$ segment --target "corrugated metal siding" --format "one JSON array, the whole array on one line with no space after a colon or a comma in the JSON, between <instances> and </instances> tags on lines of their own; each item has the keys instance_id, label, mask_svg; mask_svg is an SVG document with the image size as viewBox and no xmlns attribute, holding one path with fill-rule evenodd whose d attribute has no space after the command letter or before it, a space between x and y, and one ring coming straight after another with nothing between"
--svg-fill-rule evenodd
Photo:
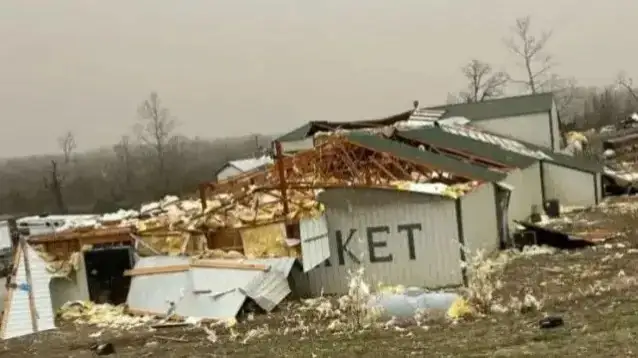
<instances>
[{"instance_id":1,"label":"corrugated metal siding","mask_svg":"<svg viewBox=\"0 0 638 358\"><path fill-rule=\"evenodd\" d=\"M193 285L193 289L197 291L211 290L210 295L213 296L218 296L234 290L240 288L242 285L252 281L261 275L263 271L255 270L227 269L220 269L193 267L191 269Z\"/></svg>"},{"instance_id":2,"label":"corrugated metal siding","mask_svg":"<svg viewBox=\"0 0 638 358\"><path fill-rule=\"evenodd\" d=\"M51 275L47 272L45 263L31 247L26 245L30 265L32 290L34 295L38 331L42 331L55 329L54 314L52 307L49 283L51 279ZM10 295L11 299L10 306L6 307L7 309L6 327L3 327L3 339L6 339L34 333L32 328L31 319L31 312L28 292L24 290L14 289ZM28 283L27 279L24 261L21 256L15 282L19 285Z\"/></svg>"},{"instance_id":3,"label":"corrugated metal siding","mask_svg":"<svg viewBox=\"0 0 638 358\"><path fill-rule=\"evenodd\" d=\"M549 121L549 112L543 113L530 114L512 117L505 117L471 122L472 126L485 129L494 133L517 139L551 149L552 145Z\"/></svg>"},{"instance_id":4,"label":"corrugated metal siding","mask_svg":"<svg viewBox=\"0 0 638 358\"><path fill-rule=\"evenodd\" d=\"M186 317L218 318L228 318L236 315L248 296L252 298L266 310L271 310L290 293L287 278L295 261L292 257L284 259L268 259L246 260L247 263L262 263L270 266L270 271L191 267L190 271L171 273L133 276L127 302L131 309L148 313L163 314L169 310L169 301L175 302L175 314ZM184 264L188 264L188 258L178 257L146 257L139 260L135 268L145 268Z\"/></svg>"},{"instance_id":5,"label":"corrugated metal siding","mask_svg":"<svg viewBox=\"0 0 638 358\"><path fill-rule=\"evenodd\" d=\"M327 221L325 215L315 218L305 218L300 221L300 231L303 260L303 269L305 273L316 267L330 257L330 251Z\"/></svg>"},{"instance_id":6,"label":"corrugated metal siding","mask_svg":"<svg viewBox=\"0 0 638 358\"><path fill-rule=\"evenodd\" d=\"M540 167L540 163L536 163L529 167L521 170L517 169L510 172L505 182L514 187L510 200L508 214L509 223L511 232L515 231L516 227L514 220L527 220L531 214L533 205L537 205L538 209L542 211L542 189Z\"/></svg>"},{"instance_id":7,"label":"corrugated metal siding","mask_svg":"<svg viewBox=\"0 0 638 358\"><path fill-rule=\"evenodd\" d=\"M275 270L271 270L266 272L260 272L260 276L256 277L242 288L241 291L251 298L262 308L268 312L272 311L276 306L280 302L291 292L286 276Z\"/></svg>"},{"instance_id":8,"label":"corrugated metal siding","mask_svg":"<svg viewBox=\"0 0 638 358\"><path fill-rule=\"evenodd\" d=\"M453 200L427 195L398 191L366 189L330 189L321 194L321 199L326 205L326 212L329 230L331 256L329 261L309 272L310 290L314 293L346 293L348 288L348 270L360 267L346 252L342 253L343 263L339 261L337 234L341 237L344 244L352 232L352 241L346 246L353 256L360 259L365 269L368 282L433 287L461 284L462 280L460 265L460 250L455 204ZM391 261L370 263L367 229L376 227L388 231L374 233L373 240L378 243L388 245L373 248L377 256L391 256ZM405 224L419 226L420 230L413 230L413 246L411 250ZM400 225L404 225L403 230L399 231Z\"/></svg>"},{"instance_id":9,"label":"corrugated metal siding","mask_svg":"<svg viewBox=\"0 0 638 358\"><path fill-rule=\"evenodd\" d=\"M596 204L596 191L595 174L564 167L551 163L543 162L543 182L546 200L558 199L563 206L591 206Z\"/></svg>"},{"instance_id":10,"label":"corrugated metal siding","mask_svg":"<svg viewBox=\"0 0 638 358\"><path fill-rule=\"evenodd\" d=\"M465 243L465 248L469 255L475 255L478 249L486 253L491 253L499 247L499 232L494 187L492 183L486 183L461 198L461 219L463 223L463 235Z\"/></svg>"}]
</instances>

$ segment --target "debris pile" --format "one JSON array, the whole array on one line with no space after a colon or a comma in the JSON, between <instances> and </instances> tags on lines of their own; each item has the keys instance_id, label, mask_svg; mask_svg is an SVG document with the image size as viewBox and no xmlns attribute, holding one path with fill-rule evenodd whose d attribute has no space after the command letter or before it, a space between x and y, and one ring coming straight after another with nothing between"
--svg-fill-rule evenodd
<instances>
[{"instance_id":1,"label":"debris pile","mask_svg":"<svg viewBox=\"0 0 638 358\"><path fill-rule=\"evenodd\" d=\"M47 272L51 274L54 277L69 277L70 274L78 270L80 264L81 256L81 252L73 252L68 258L59 257L53 253L46 251L42 245L35 245L33 247L37 253L46 263Z\"/></svg>"},{"instance_id":2,"label":"debris pile","mask_svg":"<svg viewBox=\"0 0 638 358\"><path fill-rule=\"evenodd\" d=\"M99 328L107 328L121 330L128 330L146 325L156 320L150 316L133 316L126 313L124 306L115 306L107 304L96 304L91 302L75 301L70 301L63 305L58 312L58 317L64 321L71 322L80 325L88 325L95 326Z\"/></svg>"}]
</instances>

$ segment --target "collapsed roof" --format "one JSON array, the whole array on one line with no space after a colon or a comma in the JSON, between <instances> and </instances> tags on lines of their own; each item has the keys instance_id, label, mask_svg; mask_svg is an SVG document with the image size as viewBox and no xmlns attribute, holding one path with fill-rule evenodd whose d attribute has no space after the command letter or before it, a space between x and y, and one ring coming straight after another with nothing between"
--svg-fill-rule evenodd
<instances>
[{"instance_id":1,"label":"collapsed roof","mask_svg":"<svg viewBox=\"0 0 638 358\"><path fill-rule=\"evenodd\" d=\"M481 182L496 182L505 178L505 174L499 170L487 168L429 152L373 134L355 132L322 137L314 148L291 156L283 157L280 163L256 173L250 173L216 183L204 183L201 188L201 198L205 204L204 225L210 228L236 227L288 220L296 220L306 216L313 216L322 209L316 198L318 190L335 187L368 187L392 189L404 188L406 183L428 183L437 182L447 184L452 189L442 195L457 196L466 192Z\"/></svg>"}]
</instances>

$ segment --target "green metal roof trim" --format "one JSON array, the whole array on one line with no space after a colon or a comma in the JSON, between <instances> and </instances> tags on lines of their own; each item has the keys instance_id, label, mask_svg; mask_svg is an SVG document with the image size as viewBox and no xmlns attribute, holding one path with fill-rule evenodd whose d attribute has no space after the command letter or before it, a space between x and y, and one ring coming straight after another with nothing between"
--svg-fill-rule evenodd
<instances>
[{"instance_id":1,"label":"green metal roof trim","mask_svg":"<svg viewBox=\"0 0 638 358\"><path fill-rule=\"evenodd\" d=\"M530 148L540 150L542 151L552 158L552 160L543 160L544 162L555 163L561 166L568 168L594 173L603 172L604 164L601 162L589 159L555 152L539 146L525 142L520 142Z\"/></svg>"},{"instance_id":2,"label":"green metal roof trim","mask_svg":"<svg viewBox=\"0 0 638 358\"><path fill-rule=\"evenodd\" d=\"M540 94L526 95L487 100L482 102L474 103L464 103L429 107L426 109L439 110L446 110L442 118L445 118L458 116L465 117L471 120L481 120L515 116L536 113L549 112L553 104L553 93L542 93Z\"/></svg>"},{"instance_id":3,"label":"green metal roof trim","mask_svg":"<svg viewBox=\"0 0 638 358\"><path fill-rule=\"evenodd\" d=\"M392 125L397 122L408 120L413 111L414 110L410 110L379 119L365 120L360 121L344 122L315 121L309 122L298 128L275 139L282 142L302 140L314 134L319 131L326 130L347 129L351 130L355 129L372 128Z\"/></svg>"},{"instance_id":4,"label":"green metal roof trim","mask_svg":"<svg viewBox=\"0 0 638 358\"><path fill-rule=\"evenodd\" d=\"M277 141L285 142L286 141L293 141L302 140L308 137L310 132L312 128L312 124L313 123L309 122L275 139Z\"/></svg>"},{"instance_id":5,"label":"green metal roof trim","mask_svg":"<svg viewBox=\"0 0 638 358\"><path fill-rule=\"evenodd\" d=\"M442 155L423 151L409 145L381 137L376 135L361 133L350 133L345 136L352 143L376 151L389 153L399 158L455 174L464 177L475 180L491 182L497 182L506 178L506 174L491 170L480 166L474 165Z\"/></svg>"},{"instance_id":6,"label":"green metal roof trim","mask_svg":"<svg viewBox=\"0 0 638 358\"><path fill-rule=\"evenodd\" d=\"M559 153L548 153L554 160L543 160L546 162L552 163L552 162L565 167L592 173L602 173L604 166L602 163L584 158L572 156Z\"/></svg>"},{"instance_id":7,"label":"green metal roof trim","mask_svg":"<svg viewBox=\"0 0 638 358\"><path fill-rule=\"evenodd\" d=\"M522 169L530 166L537 162L537 159L509 151L491 143L487 143L467 137L446 132L436 127L428 127L419 129L397 132L398 136L426 144L456 150L500 163L509 166Z\"/></svg>"}]
</instances>

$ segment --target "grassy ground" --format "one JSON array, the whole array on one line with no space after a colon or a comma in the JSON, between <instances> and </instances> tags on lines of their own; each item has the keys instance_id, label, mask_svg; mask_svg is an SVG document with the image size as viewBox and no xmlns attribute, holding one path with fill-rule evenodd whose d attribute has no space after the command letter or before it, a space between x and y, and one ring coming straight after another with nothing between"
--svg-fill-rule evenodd
<instances>
[{"instance_id":1,"label":"grassy ground","mask_svg":"<svg viewBox=\"0 0 638 358\"><path fill-rule=\"evenodd\" d=\"M484 317L464 320L456 323L437 319L417 325L349 331L327 329L333 320L319 317L314 309L303 311L299 303L289 303L270 315L259 315L230 329L217 327L217 342L211 342L201 327L166 329L150 332L146 329L133 332L105 332L98 340L113 343L119 357L429 357L621 357L638 356L638 346L634 343L638 330L638 297L634 294L638 283L638 226L633 203L605 206L593 211L572 214L572 219L559 224L574 230L601 228L617 231L623 235L611 242L580 250L534 255L521 255L509 261L499 280L502 284L493 301L511 308L513 297L521 298L527 294L537 298L543 304L540 309L527 312L490 313ZM98 328L64 325L60 330L5 342L0 347L0 357L93 357L88 347L97 340L88 336ZM538 321L546 314L562 316L565 326L549 330L539 328Z\"/></svg>"}]
</instances>

